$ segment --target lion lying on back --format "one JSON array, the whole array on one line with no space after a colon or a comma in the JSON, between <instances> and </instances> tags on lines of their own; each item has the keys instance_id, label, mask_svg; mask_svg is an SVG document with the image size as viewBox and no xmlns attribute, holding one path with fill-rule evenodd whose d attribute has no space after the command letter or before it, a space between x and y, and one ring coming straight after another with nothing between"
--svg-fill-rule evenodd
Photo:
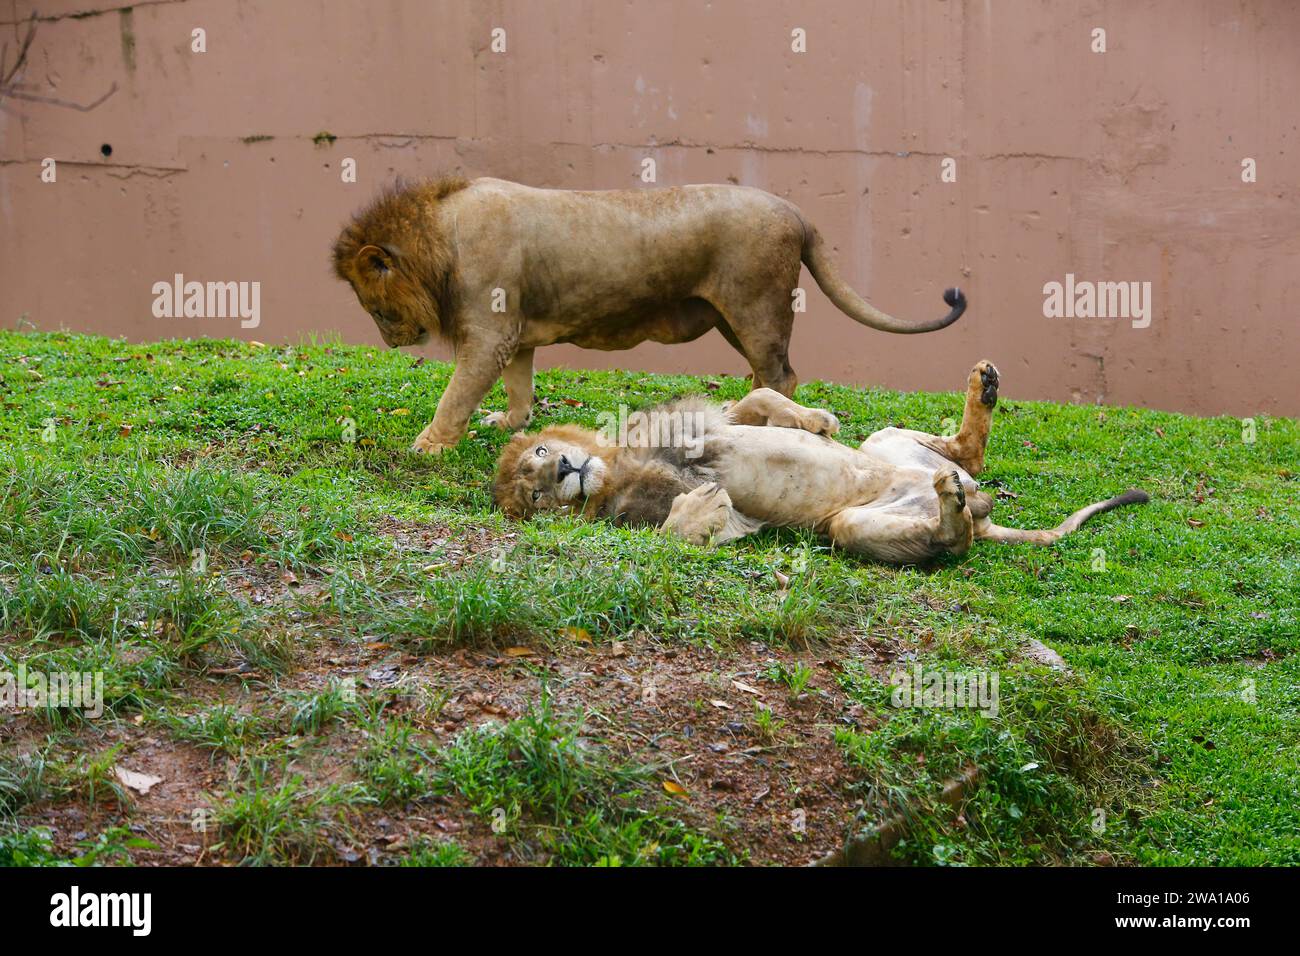
<instances>
[{"instance_id":1,"label":"lion lying on back","mask_svg":"<svg viewBox=\"0 0 1300 956\"><path fill-rule=\"evenodd\" d=\"M828 537L834 545L867 557L895 563L917 563L944 553L963 555L974 540L1051 544L1098 513L1148 500L1146 493L1134 490L1078 510L1053 530L1019 530L998 526L988 518L994 501L973 479L981 472L999 383L996 367L983 360L970 373L962 425L956 436L943 437L892 427L875 432L857 450L832 439L840 424L830 412L803 407L773 390L760 388L728 407L702 399L685 399L641 414L622 442L577 426L561 425L514 437L500 455L494 489L495 502L507 513L521 518L543 511L569 512L631 525L654 526L696 544L728 542L768 526L809 528Z\"/></svg>"}]
</instances>

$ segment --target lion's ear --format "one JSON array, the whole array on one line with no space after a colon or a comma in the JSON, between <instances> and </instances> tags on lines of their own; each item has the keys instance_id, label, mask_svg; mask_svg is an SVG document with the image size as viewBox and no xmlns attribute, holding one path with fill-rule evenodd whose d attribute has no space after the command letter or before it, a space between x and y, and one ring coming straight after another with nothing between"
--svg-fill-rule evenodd
<instances>
[{"instance_id":1,"label":"lion's ear","mask_svg":"<svg viewBox=\"0 0 1300 956\"><path fill-rule=\"evenodd\" d=\"M387 250L376 245L367 244L358 251L354 259L358 273L368 279L379 279L385 277L395 269L395 257Z\"/></svg>"}]
</instances>

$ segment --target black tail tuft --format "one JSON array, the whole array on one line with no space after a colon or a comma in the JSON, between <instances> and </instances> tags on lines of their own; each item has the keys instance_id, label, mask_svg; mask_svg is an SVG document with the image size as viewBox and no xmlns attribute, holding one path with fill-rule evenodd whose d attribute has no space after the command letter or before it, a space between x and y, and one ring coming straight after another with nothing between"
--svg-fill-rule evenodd
<instances>
[{"instance_id":1,"label":"black tail tuft","mask_svg":"<svg viewBox=\"0 0 1300 956\"><path fill-rule=\"evenodd\" d=\"M947 318L947 322L953 322L963 314L967 305L967 301L963 292L958 288L953 287L946 290L943 294L943 298L945 302L952 310Z\"/></svg>"},{"instance_id":2,"label":"black tail tuft","mask_svg":"<svg viewBox=\"0 0 1300 956\"><path fill-rule=\"evenodd\" d=\"M1120 495L1113 498L1108 503L1115 507L1134 504L1147 504L1150 500L1150 496L1144 491L1137 489L1130 489Z\"/></svg>"}]
</instances>

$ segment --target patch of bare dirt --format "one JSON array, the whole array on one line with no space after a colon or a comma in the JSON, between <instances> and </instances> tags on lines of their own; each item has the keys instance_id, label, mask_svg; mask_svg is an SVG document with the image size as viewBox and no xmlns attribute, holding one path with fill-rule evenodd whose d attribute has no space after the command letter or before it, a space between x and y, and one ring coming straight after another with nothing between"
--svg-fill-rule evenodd
<instances>
[{"instance_id":1,"label":"patch of bare dirt","mask_svg":"<svg viewBox=\"0 0 1300 956\"><path fill-rule=\"evenodd\" d=\"M834 735L837 726L870 730L870 718L844 696L836 680L839 659L855 658L883 676L900 650L879 637L847 636L834 645L802 652L755 643L724 649L665 643L645 634L617 643L596 643L584 632L570 632L529 647L467 648L417 654L398 644L341 636L327 612L311 610L326 598L321 583L247 564L229 570L225 583L248 601L284 606L294 664L279 677L217 662L205 673L188 673L167 707L187 715L220 703L284 721L284 692L322 690L350 677L358 694L390 697L387 715L412 722L432 751L469 727L520 717L538 701L545 683L557 712L584 714L583 736L616 759L656 768L655 783L683 818L759 864L805 865L840 848L850 830L857 830L860 806ZM137 714L91 722L60 744L55 759L67 761L119 747L116 766L160 780L145 793L124 786L125 801L78 792L26 809L19 824L48 826L64 854L111 826L124 826L159 847L131 853L138 864L219 865L233 862L220 848L210 812L224 791L234 787L235 762L226 756L174 738L166 727ZM401 807L367 806L355 813L321 862L372 865L394 862L419 838L454 839L481 864L522 864L516 848L455 798L429 798ZM367 738L351 717L313 734L279 738L290 775L301 775L308 787L350 782ZM436 552L443 561L466 561L514 536L463 532L387 519L380 528L402 550ZM28 713L0 715L0 743L14 754L40 746L47 729ZM810 676L798 695L770 675L774 665L809 668ZM290 608L293 593L306 600L299 609Z\"/></svg>"},{"instance_id":2,"label":"patch of bare dirt","mask_svg":"<svg viewBox=\"0 0 1300 956\"><path fill-rule=\"evenodd\" d=\"M465 528L454 530L444 526L431 526L425 522L403 520L385 516L377 522L374 529L376 533L391 538L398 554L437 554L440 564L455 568L459 568L477 555L489 552L513 547L518 535L513 532L502 534L486 528Z\"/></svg>"}]
</instances>

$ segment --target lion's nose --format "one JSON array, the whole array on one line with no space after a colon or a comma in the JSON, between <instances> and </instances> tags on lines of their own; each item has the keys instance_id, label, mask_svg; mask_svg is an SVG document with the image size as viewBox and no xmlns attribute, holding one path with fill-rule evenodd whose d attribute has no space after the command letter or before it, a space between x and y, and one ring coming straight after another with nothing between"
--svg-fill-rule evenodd
<instances>
[{"instance_id":1,"label":"lion's nose","mask_svg":"<svg viewBox=\"0 0 1300 956\"><path fill-rule=\"evenodd\" d=\"M581 474L581 469L573 466L566 455L560 455L557 467L557 481L562 481L568 474Z\"/></svg>"}]
</instances>

